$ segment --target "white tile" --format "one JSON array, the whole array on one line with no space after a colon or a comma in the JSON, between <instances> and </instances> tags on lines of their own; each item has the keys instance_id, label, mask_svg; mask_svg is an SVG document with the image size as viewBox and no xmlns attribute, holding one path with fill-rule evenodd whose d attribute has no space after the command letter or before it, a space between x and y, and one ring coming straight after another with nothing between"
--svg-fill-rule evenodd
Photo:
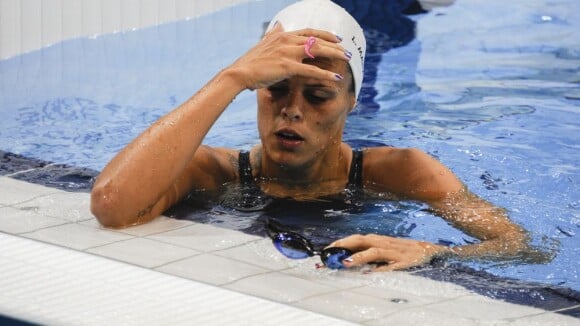
<instances>
[{"instance_id":1,"label":"white tile","mask_svg":"<svg viewBox=\"0 0 580 326\"><path fill-rule=\"evenodd\" d=\"M89 252L108 257L145 267L151 268L165 264L198 254L199 252L193 250L143 238L136 238L123 241L121 241L87 250Z\"/></svg>"},{"instance_id":2,"label":"white tile","mask_svg":"<svg viewBox=\"0 0 580 326\"><path fill-rule=\"evenodd\" d=\"M209 252L237 246L261 238L259 237L245 234L240 232L204 224L192 224L194 225L182 228L150 236L148 238L186 247L200 251Z\"/></svg>"},{"instance_id":3,"label":"white tile","mask_svg":"<svg viewBox=\"0 0 580 326\"><path fill-rule=\"evenodd\" d=\"M47 194L58 192L58 190L34 184L18 180L8 177L0 177L0 203L7 205L12 205L32 199Z\"/></svg>"},{"instance_id":4,"label":"white tile","mask_svg":"<svg viewBox=\"0 0 580 326\"><path fill-rule=\"evenodd\" d=\"M72 222L76 222L94 219L94 217L90 211L90 195L87 193L72 193L61 191L58 192L38 197L26 202L15 205L15 207L23 209L32 210L41 215L57 218Z\"/></svg>"},{"instance_id":5,"label":"white tile","mask_svg":"<svg viewBox=\"0 0 580 326\"><path fill-rule=\"evenodd\" d=\"M219 256L236 259L271 270L281 270L293 267L293 261L280 254L274 247L270 239L259 239L242 245L214 252L214 254Z\"/></svg>"},{"instance_id":6,"label":"white tile","mask_svg":"<svg viewBox=\"0 0 580 326\"><path fill-rule=\"evenodd\" d=\"M413 306L424 305L432 303L440 302L444 300L450 300L444 298L435 296L419 295L412 294L408 292L404 291L395 290L383 287L378 287L371 284L362 287L353 289L351 292L385 299L391 302L398 303L402 307L409 307Z\"/></svg>"},{"instance_id":7,"label":"white tile","mask_svg":"<svg viewBox=\"0 0 580 326\"><path fill-rule=\"evenodd\" d=\"M519 318L516 320L511 322L509 326L536 326L551 325L572 326L576 326L580 325L580 319L569 316L550 312L545 313L526 317Z\"/></svg>"},{"instance_id":8,"label":"white tile","mask_svg":"<svg viewBox=\"0 0 580 326\"><path fill-rule=\"evenodd\" d=\"M159 216L159 217L147 223L141 225L135 226L119 229L112 229L113 231L140 237L161 233L181 228L187 226L192 225L194 222L183 220L179 220L163 216ZM87 220L80 223L84 225L99 229L112 230L109 228L103 227L94 217L93 219Z\"/></svg>"},{"instance_id":9,"label":"white tile","mask_svg":"<svg viewBox=\"0 0 580 326\"><path fill-rule=\"evenodd\" d=\"M2 267L0 281L0 308L12 316L41 325L270 325L274 326L289 325L302 325L333 326L347 324L338 320L285 305L269 301L139 267L88 254L44 244L0 233L0 263Z\"/></svg>"},{"instance_id":10,"label":"white tile","mask_svg":"<svg viewBox=\"0 0 580 326\"><path fill-rule=\"evenodd\" d=\"M513 304L477 295L470 295L430 305L428 309L464 318L475 319L483 322L488 321L492 321L509 318L516 318L534 314L543 313L544 310L527 306Z\"/></svg>"},{"instance_id":11,"label":"white tile","mask_svg":"<svg viewBox=\"0 0 580 326\"><path fill-rule=\"evenodd\" d=\"M42 229L31 233L21 234L25 237L55 244L79 250L82 250L132 238L131 236L115 232L95 229L85 226L73 223L65 224L65 225Z\"/></svg>"},{"instance_id":12,"label":"white tile","mask_svg":"<svg viewBox=\"0 0 580 326\"><path fill-rule=\"evenodd\" d=\"M284 274L275 272L264 274L246 278L225 286L227 288L244 293L253 295L269 299L280 302L295 302L311 296L324 294L337 291L336 288Z\"/></svg>"},{"instance_id":13,"label":"white tile","mask_svg":"<svg viewBox=\"0 0 580 326\"><path fill-rule=\"evenodd\" d=\"M335 288L340 289L356 288L361 286L368 282L368 278L357 269L341 270L334 270L323 267L316 267L321 265L320 257L313 257L306 260L299 260L295 262L301 262L300 264L296 264L293 268L282 271L282 273L290 275L321 284L328 285Z\"/></svg>"},{"instance_id":14,"label":"white tile","mask_svg":"<svg viewBox=\"0 0 580 326\"><path fill-rule=\"evenodd\" d=\"M256 266L210 254L203 254L196 256L162 266L156 269L156 270L174 275L179 276L212 284L219 285L225 284L253 275L265 273L267 270Z\"/></svg>"},{"instance_id":15,"label":"white tile","mask_svg":"<svg viewBox=\"0 0 580 326\"><path fill-rule=\"evenodd\" d=\"M67 223L66 221L41 215L31 211L18 209L10 207L0 207L0 231L15 234L29 232L48 227Z\"/></svg>"},{"instance_id":16,"label":"white tile","mask_svg":"<svg viewBox=\"0 0 580 326\"><path fill-rule=\"evenodd\" d=\"M402 308L401 305L380 298L354 293L347 291L340 291L318 296L310 297L295 303L295 306L319 313L358 323L365 321L376 319L394 312Z\"/></svg>"},{"instance_id":17,"label":"white tile","mask_svg":"<svg viewBox=\"0 0 580 326\"><path fill-rule=\"evenodd\" d=\"M416 326L420 325L439 326L451 326L455 325L466 326L471 326L492 325L496 326L506 325L505 321L501 321L497 320L492 323L484 323L471 319L459 317L455 315L443 312L435 311L431 310L427 307L416 307L418 308L405 309L380 318L364 322L364 325L373 326L389 326L393 325L402 326Z\"/></svg>"},{"instance_id":18,"label":"white tile","mask_svg":"<svg viewBox=\"0 0 580 326\"><path fill-rule=\"evenodd\" d=\"M463 287L449 282L443 282L435 281L425 277L414 275L404 271L396 271L394 272L381 272L366 274L368 285L382 289L393 291L398 291L402 293L407 293L414 296L439 298L440 300L449 299L453 299L471 294L471 292Z\"/></svg>"}]
</instances>

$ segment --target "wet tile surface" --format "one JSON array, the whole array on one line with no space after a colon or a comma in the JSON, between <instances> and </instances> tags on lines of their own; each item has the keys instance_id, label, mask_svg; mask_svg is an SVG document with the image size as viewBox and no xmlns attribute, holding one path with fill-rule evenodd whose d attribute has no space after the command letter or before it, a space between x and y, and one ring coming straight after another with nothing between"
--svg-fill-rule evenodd
<instances>
[{"instance_id":1,"label":"wet tile surface","mask_svg":"<svg viewBox=\"0 0 580 326\"><path fill-rule=\"evenodd\" d=\"M295 302L311 296L338 291L333 287L306 280L296 277L274 272L270 273L264 274L246 278L225 286L227 288L249 294L281 302Z\"/></svg>"},{"instance_id":2,"label":"wet tile surface","mask_svg":"<svg viewBox=\"0 0 580 326\"><path fill-rule=\"evenodd\" d=\"M180 247L143 238L134 238L129 240L119 241L114 243L92 248L87 250L88 252L112 258L145 267L152 268L163 265L195 255L200 253L191 249Z\"/></svg>"},{"instance_id":3,"label":"wet tile surface","mask_svg":"<svg viewBox=\"0 0 580 326\"><path fill-rule=\"evenodd\" d=\"M208 252L234 247L245 243L260 239L262 238L234 231L203 224L191 224L193 225L162 233L149 236L148 238L159 241L173 244L201 251Z\"/></svg>"},{"instance_id":4,"label":"wet tile surface","mask_svg":"<svg viewBox=\"0 0 580 326\"><path fill-rule=\"evenodd\" d=\"M203 254L171 263L167 264L156 269L157 270L171 274L216 285L221 285L229 283L255 275L259 275L268 271L260 267L210 254Z\"/></svg>"},{"instance_id":5,"label":"wet tile surface","mask_svg":"<svg viewBox=\"0 0 580 326\"><path fill-rule=\"evenodd\" d=\"M314 257L304 260L288 260L275 250L270 240L208 225L162 217L144 225L119 230L103 229L88 211L89 194L70 193L0 177L0 231L107 257L187 279L215 285L238 292L267 299L364 325L415 325L419 324L442 325L452 324L477 325L484 323L496 325L540 325L544 324L575 325L578 319L535 308L510 304L476 295L455 284L434 281L411 273L365 274L360 271L336 271L314 268L320 258ZM577 316L580 306L563 309L571 316Z\"/></svg>"},{"instance_id":6,"label":"wet tile surface","mask_svg":"<svg viewBox=\"0 0 580 326\"><path fill-rule=\"evenodd\" d=\"M60 191L53 189L33 184L7 177L0 177L0 189L1 193L0 200L0 204L7 205L12 205L28 201L37 197L53 193L57 193Z\"/></svg>"},{"instance_id":7,"label":"wet tile surface","mask_svg":"<svg viewBox=\"0 0 580 326\"><path fill-rule=\"evenodd\" d=\"M133 238L130 236L115 232L111 232L104 230L94 229L86 226L73 223L64 224L64 225L41 229L30 233L20 234L24 237L42 241L78 250L83 250Z\"/></svg>"},{"instance_id":8,"label":"wet tile surface","mask_svg":"<svg viewBox=\"0 0 580 326\"><path fill-rule=\"evenodd\" d=\"M12 207L0 207L0 231L8 233L15 234L30 232L48 227L59 225L68 223L67 221L51 217L41 215L33 211L14 208Z\"/></svg>"}]
</instances>

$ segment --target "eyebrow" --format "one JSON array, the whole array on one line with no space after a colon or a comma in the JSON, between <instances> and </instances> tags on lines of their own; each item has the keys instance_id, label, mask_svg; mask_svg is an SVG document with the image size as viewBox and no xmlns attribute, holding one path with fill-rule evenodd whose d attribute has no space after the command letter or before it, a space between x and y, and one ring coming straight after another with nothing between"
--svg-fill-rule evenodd
<instances>
[{"instance_id":1,"label":"eyebrow","mask_svg":"<svg viewBox=\"0 0 580 326\"><path fill-rule=\"evenodd\" d=\"M273 87L285 87L289 85L289 81L287 79L275 83L268 86L265 88L269 89Z\"/></svg>"},{"instance_id":2,"label":"eyebrow","mask_svg":"<svg viewBox=\"0 0 580 326\"><path fill-rule=\"evenodd\" d=\"M310 84L306 83L305 88L312 88L328 90L336 91L336 87L333 85L328 85L320 83L316 83Z\"/></svg>"}]
</instances>

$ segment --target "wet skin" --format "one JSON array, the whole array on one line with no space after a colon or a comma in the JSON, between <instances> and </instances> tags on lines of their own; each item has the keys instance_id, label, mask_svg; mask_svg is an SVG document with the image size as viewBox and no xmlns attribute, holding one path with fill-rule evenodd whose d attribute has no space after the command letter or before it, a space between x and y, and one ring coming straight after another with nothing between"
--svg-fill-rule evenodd
<instances>
[{"instance_id":1,"label":"wet skin","mask_svg":"<svg viewBox=\"0 0 580 326\"><path fill-rule=\"evenodd\" d=\"M345 62L322 59L316 59L306 62L321 68L339 73L347 78L336 81L320 80L312 78L295 77L287 79L257 91L258 113L258 127L261 140L260 170L262 175L276 177L277 181L293 183L297 180L304 182L318 182L338 177L333 169L328 167L328 162L341 162L346 154L342 150L342 133L348 113L353 109L355 102L354 93L350 91L351 76Z\"/></svg>"},{"instance_id":2,"label":"wet skin","mask_svg":"<svg viewBox=\"0 0 580 326\"><path fill-rule=\"evenodd\" d=\"M347 182L352 153L350 147L341 141L347 115L355 105L352 78L347 67L348 58L335 35L328 32L310 29L286 32L278 25L254 47L228 67L221 71L191 98L157 121L113 158L97 178L91 194L91 210L102 225L119 228L149 222L194 190L219 191L224 184L238 182L238 150L202 145L206 134L235 97L244 90L257 90L258 112L258 126L261 142L250 151L250 162L260 187L265 193L275 196L305 199L342 192ZM375 235L354 235L337 241L332 245L356 251L344 265L351 267L377 261L389 263L374 269L383 271L407 268L424 264L434 257L450 255L467 258L495 256L500 257L515 257L528 248L526 232L510 221L505 211L470 193L452 172L434 158L419 150L387 147L364 149L363 183L364 191L426 202L445 220L470 235L480 239L481 243L450 248L421 241ZM318 39L310 51L318 58L310 61L304 52L304 43L310 35Z\"/></svg>"}]
</instances>

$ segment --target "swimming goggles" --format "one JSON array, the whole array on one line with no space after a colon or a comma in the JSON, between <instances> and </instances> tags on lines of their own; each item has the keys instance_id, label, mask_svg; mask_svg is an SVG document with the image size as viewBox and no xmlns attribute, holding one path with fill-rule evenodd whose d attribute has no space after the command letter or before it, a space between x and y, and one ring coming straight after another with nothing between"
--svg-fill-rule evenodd
<instances>
[{"instance_id":1,"label":"swimming goggles","mask_svg":"<svg viewBox=\"0 0 580 326\"><path fill-rule=\"evenodd\" d=\"M339 247L332 247L319 250L315 250L311 242L303 236L295 232L284 230L284 227L278 222L272 219L268 219L266 223L266 230L268 235L271 239L276 249L285 256L291 259L302 259L316 255L320 256L322 263L330 269L340 269L344 268L342 261L352 255L354 253L348 249Z\"/></svg>"}]
</instances>

